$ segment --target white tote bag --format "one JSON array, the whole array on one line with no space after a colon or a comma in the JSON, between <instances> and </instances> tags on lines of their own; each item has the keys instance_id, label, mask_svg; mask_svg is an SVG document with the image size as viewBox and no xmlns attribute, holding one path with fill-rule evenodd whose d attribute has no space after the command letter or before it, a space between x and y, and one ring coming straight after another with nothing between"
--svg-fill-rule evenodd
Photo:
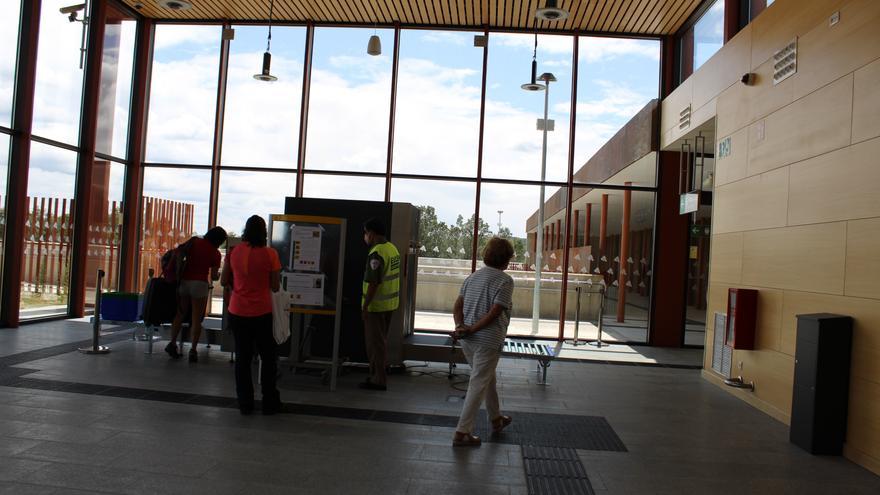
<instances>
[{"instance_id":1,"label":"white tote bag","mask_svg":"<svg viewBox=\"0 0 880 495\"><path fill-rule=\"evenodd\" d=\"M283 289L281 289L272 294L273 333L276 343L280 345L286 341L290 335L290 319L289 314L290 302L290 293Z\"/></svg>"}]
</instances>

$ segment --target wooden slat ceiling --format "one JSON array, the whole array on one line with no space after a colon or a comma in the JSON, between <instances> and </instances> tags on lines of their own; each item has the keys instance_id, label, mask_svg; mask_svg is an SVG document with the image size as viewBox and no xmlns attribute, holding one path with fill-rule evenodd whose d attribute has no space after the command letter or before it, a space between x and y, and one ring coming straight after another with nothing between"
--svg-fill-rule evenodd
<instances>
[{"instance_id":1,"label":"wooden slat ceiling","mask_svg":"<svg viewBox=\"0 0 880 495\"><path fill-rule=\"evenodd\" d=\"M702 0L558 0L558 5L571 13L566 20L558 22L536 21L534 14L537 9L545 6L546 0L274 0L273 20L285 22L306 23L388 25L398 22L405 25L481 28L487 25L490 30L526 30L537 29L543 32L561 31L566 32L582 31L657 36L675 33L700 4ZM157 0L122 0L146 17L165 20L190 21L220 20L237 21L263 21L268 18L269 0L188 0L194 7L180 12L161 7Z\"/></svg>"}]
</instances>

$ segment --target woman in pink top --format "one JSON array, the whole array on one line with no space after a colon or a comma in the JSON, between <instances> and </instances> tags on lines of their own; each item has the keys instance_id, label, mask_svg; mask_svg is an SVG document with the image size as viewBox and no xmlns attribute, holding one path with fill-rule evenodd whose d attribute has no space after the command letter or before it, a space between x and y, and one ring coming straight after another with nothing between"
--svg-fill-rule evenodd
<instances>
[{"instance_id":1,"label":"woman in pink top","mask_svg":"<svg viewBox=\"0 0 880 495\"><path fill-rule=\"evenodd\" d=\"M236 391L241 414L252 414L254 407L252 369L254 347L259 354L262 366L261 380L262 396L262 414L267 415L277 413L281 407L280 394L276 387L276 356L277 346L273 334L271 293L279 290L281 265L277 252L267 245L267 230L265 221L255 214L248 219L242 235L243 242L230 251L225 259L221 282L224 287L231 290L228 325L233 331L237 356L235 363Z\"/></svg>"}]
</instances>

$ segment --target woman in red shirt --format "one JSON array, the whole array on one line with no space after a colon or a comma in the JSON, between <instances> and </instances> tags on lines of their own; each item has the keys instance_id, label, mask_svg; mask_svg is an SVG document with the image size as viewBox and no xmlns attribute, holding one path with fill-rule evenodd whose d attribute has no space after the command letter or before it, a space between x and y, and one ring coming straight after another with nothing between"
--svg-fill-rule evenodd
<instances>
[{"instance_id":1,"label":"woman in red shirt","mask_svg":"<svg viewBox=\"0 0 880 495\"><path fill-rule=\"evenodd\" d=\"M221 260L221 254L218 248L227 240L227 233L223 228L216 226L207 231L203 238L192 237L187 253L187 261L180 278L178 289L178 303L177 312L172 324L171 336L170 341L164 350L173 358L179 358L177 339L184 321L189 317L190 321L191 347L189 354L189 362L197 362L198 358L197 347L202 331L202 322L205 316L210 290L210 284L208 280L214 281L218 279ZM181 337L180 345L182 349L183 341Z\"/></svg>"},{"instance_id":2,"label":"woman in red shirt","mask_svg":"<svg viewBox=\"0 0 880 495\"><path fill-rule=\"evenodd\" d=\"M265 415L277 413L281 407L280 394L276 387L276 356L277 346L273 334L272 311L272 292L279 291L281 265L277 252L267 245L267 230L265 221L260 216L254 215L247 220L242 236L243 242L232 249L226 256L220 284L232 291L229 306L229 326L233 331L237 356L235 363L236 391L241 414L252 414L254 407L252 369L254 347L260 355L261 364L262 412Z\"/></svg>"}]
</instances>

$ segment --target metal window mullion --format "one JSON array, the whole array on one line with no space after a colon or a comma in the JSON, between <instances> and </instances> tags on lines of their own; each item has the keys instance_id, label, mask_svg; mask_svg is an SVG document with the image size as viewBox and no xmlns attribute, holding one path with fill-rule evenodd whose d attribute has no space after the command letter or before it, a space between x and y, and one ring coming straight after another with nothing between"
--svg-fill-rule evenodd
<instances>
[{"instance_id":1,"label":"metal window mullion","mask_svg":"<svg viewBox=\"0 0 880 495\"><path fill-rule=\"evenodd\" d=\"M474 211L474 225L472 243L472 272L476 271L476 265L478 242L480 201L481 197L482 173L483 150L484 140L485 116L486 99L487 77L488 51L489 45L489 29L487 24L484 28L484 34L486 41L484 48L482 69L481 92L480 119L479 127L477 169L475 198Z\"/></svg>"},{"instance_id":2,"label":"metal window mullion","mask_svg":"<svg viewBox=\"0 0 880 495\"><path fill-rule=\"evenodd\" d=\"M569 273L568 269L570 253L569 239L571 235L571 215L573 196L573 186L574 166L576 119L578 68L579 36L573 36L572 74L571 93L570 126L567 180L566 192L565 233L563 243L563 271L561 283L561 293L559 326L558 337L559 342L564 339L564 330L566 306L566 297Z\"/></svg>"},{"instance_id":3,"label":"metal window mullion","mask_svg":"<svg viewBox=\"0 0 880 495\"><path fill-rule=\"evenodd\" d=\"M303 190L305 162L307 141L308 122L311 81L311 76L313 61L314 36L315 28L313 21L309 21L306 26L306 34L304 50L304 56L302 86L300 117L300 125L297 155L297 175L295 187L295 197L299 198L303 197Z\"/></svg>"},{"instance_id":4,"label":"metal window mullion","mask_svg":"<svg viewBox=\"0 0 880 495\"><path fill-rule=\"evenodd\" d=\"M228 23L223 23L221 30L220 58L218 70L218 80L215 113L213 147L212 154L212 166L210 184L209 207L207 222L209 229L217 224L217 213L219 198L220 165L222 158L222 147L225 112L226 93L227 87L230 40L223 38L222 31L229 27Z\"/></svg>"}]
</instances>

